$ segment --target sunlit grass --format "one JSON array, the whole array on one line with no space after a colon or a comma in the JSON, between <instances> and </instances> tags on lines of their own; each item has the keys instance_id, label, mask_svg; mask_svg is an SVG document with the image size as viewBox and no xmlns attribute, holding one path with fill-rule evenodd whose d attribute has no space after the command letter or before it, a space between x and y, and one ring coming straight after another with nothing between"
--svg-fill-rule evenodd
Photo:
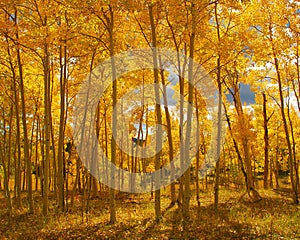
<instances>
[{"instance_id":1,"label":"sunlit grass","mask_svg":"<svg viewBox=\"0 0 300 240\"><path fill-rule=\"evenodd\" d=\"M300 218L299 207L293 204L290 198L279 195L271 190L261 190L262 201L254 203L248 201L247 197L240 199L243 192L237 192L221 189L219 210L216 214L213 205L213 196L211 191L201 192L201 207L198 208L194 194L191 200L191 206L189 226L189 232L183 232L182 224L177 205L168 211L164 211L170 203L168 191L162 191L161 205L164 213L160 223L155 222L154 201L149 194L143 194L127 196L121 194L117 196L117 223L113 225L109 223L109 198L103 197L90 200L88 212L83 206L81 201L75 201L73 206L69 206L69 212L59 213L53 204L47 217L42 216L41 205L41 199L35 199L35 215L27 215L26 209L13 211L13 215L9 217L4 209L6 202L1 198L1 219L0 236L9 239L181 239L185 237L193 239L300 239Z\"/></svg>"}]
</instances>

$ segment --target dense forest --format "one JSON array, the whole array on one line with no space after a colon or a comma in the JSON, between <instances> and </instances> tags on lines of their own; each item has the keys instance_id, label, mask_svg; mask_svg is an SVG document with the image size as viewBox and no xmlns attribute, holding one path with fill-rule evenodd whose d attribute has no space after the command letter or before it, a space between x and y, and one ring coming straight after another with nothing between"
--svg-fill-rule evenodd
<instances>
[{"instance_id":1,"label":"dense forest","mask_svg":"<svg viewBox=\"0 0 300 240\"><path fill-rule=\"evenodd\" d=\"M165 0L122 1L112 0L0 0L0 206L0 239L259 239L300 239L299 189L300 99L300 2L295 0Z\"/></svg>"}]
</instances>

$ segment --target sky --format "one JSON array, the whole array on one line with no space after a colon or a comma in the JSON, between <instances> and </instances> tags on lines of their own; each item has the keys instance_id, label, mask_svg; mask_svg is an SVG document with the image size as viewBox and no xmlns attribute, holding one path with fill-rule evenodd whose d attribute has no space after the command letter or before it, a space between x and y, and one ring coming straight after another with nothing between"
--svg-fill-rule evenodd
<instances>
[{"instance_id":1,"label":"sky","mask_svg":"<svg viewBox=\"0 0 300 240\"><path fill-rule=\"evenodd\" d=\"M255 104L255 94L252 90L251 92L250 85L248 84L240 83L240 93L241 101L244 106L245 102L247 106L248 105ZM231 94L227 94L226 97L228 102L233 103L233 98Z\"/></svg>"},{"instance_id":2,"label":"sky","mask_svg":"<svg viewBox=\"0 0 300 240\"><path fill-rule=\"evenodd\" d=\"M240 83L240 93L242 104L251 105L251 104L255 104L255 94L252 90L251 92L250 85L248 84ZM168 105L176 105L177 100L173 99L172 97L174 93L174 92L171 88L167 88L167 93ZM168 79L170 83L171 87L175 85L178 81L178 77L175 74L171 73L169 79ZM233 99L230 93L226 97L228 102L233 103Z\"/></svg>"}]
</instances>

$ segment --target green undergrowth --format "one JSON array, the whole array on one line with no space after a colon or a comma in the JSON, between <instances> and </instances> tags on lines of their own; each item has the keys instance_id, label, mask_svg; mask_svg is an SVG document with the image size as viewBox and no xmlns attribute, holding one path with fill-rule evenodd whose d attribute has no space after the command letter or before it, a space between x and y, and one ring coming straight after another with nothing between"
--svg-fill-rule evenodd
<instances>
[{"instance_id":1,"label":"green undergrowth","mask_svg":"<svg viewBox=\"0 0 300 240\"><path fill-rule=\"evenodd\" d=\"M75 199L72 207L69 206L68 212L60 214L52 199L49 214L46 218L42 215L41 208L42 201L39 197L35 197L35 214L30 215L26 213L26 209L22 210L13 210L11 217L7 212L6 199L0 198L0 239L128 239L300 239L300 217L299 206L293 204L290 198L283 196L272 190L261 190L262 200L255 203L251 202L246 197L240 198L244 193L226 190L221 190L219 207L217 213L213 207L213 192L201 192L201 205L198 209L195 197L191 198L190 217L186 231L184 231L180 212L177 205L170 209L166 210L170 202L167 191L162 193L162 204L163 215L159 223L155 222L154 211L154 201L149 194L129 195L118 195L116 203L118 220L116 224L109 224L109 199L106 195L90 200L87 213L80 199Z\"/></svg>"}]
</instances>

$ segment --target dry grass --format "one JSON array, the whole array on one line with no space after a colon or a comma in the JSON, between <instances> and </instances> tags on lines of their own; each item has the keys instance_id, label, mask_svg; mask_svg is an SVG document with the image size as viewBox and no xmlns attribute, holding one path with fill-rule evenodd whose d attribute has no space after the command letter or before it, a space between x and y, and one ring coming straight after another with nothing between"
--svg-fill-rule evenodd
<instances>
[{"instance_id":1,"label":"dry grass","mask_svg":"<svg viewBox=\"0 0 300 240\"><path fill-rule=\"evenodd\" d=\"M213 207L213 196L211 192L201 193L201 208L197 207L195 199L191 200L191 214L189 223L189 231L183 232L182 224L177 206L165 212L160 223L156 223L154 219L154 202L150 198L150 194L138 195L134 196L135 201L129 201L127 196L119 196L117 203L117 212L118 222L114 225L109 224L108 198L104 196L90 201L89 213L82 211L82 205L80 201L76 201L74 206L66 213L59 213L53 205L49 215L46 219L41 214L41 198L35 197L36 214L28 215L25 210L15 210L11 217L7 213L5 199L0 199L0 233L1 239L118 239L300 239L300 216L299 207L293 204L289 196L283 196L272 190L260 191L263 200L253 204L246 199L240 200L241 193L222 189L220 193L220 201L218 214ZM162 198L162 209L166 209L169 203L168 193L164 192Z\"/></svg>"}]
</instances>

